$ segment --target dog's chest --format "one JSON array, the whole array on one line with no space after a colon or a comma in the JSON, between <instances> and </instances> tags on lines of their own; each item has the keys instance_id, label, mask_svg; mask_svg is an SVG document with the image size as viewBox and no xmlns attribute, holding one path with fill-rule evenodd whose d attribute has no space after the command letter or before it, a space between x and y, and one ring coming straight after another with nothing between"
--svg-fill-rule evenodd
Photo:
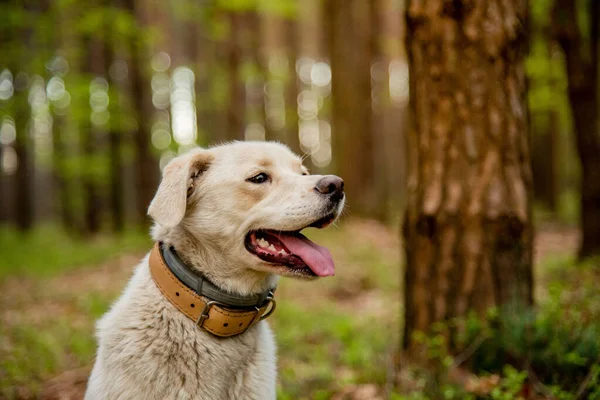
<instances>
[{"instance_id":1,"label":"dog's chest","mask_svg":"<svg viewBox=\"0 0 600 400\"><path fill-rule=\"evenodd\" d=\"M145 278L135 283L135 277L133 284L100 323L101 348L105 357L106 371L126 371L126 376L121 375L118 379L130 381L126 386L135 389L136 397L185 399L238 398L241 392L248 389L248 382L257 382L262 387L274 385L274 343L269 329L264 323L260 323L244 334L230 338L217 338L199 328L190 320L178 311L155 290Z\"/></svg>"}]
</instances>

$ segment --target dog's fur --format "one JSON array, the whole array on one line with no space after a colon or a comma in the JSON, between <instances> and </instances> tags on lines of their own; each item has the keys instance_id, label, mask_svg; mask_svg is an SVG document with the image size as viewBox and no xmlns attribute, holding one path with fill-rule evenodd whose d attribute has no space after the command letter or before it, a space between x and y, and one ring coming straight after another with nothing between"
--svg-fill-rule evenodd
<instances>
[{"instance_id":1,"label":"dog's fur","mask_svg":"<svg viewBox=\"0 0 600 400\"><path fill-rule=\"evenodd\" d=\"M251 230L261 229L298 230L331 212L330 207L314 188L321 176L308 175L299 158L283 145L266 142L237 142L208 149L196 149L174 159L164 168L162 181L149 209L149 215L156 221L152 231L153 239L175 247L183 261L202 272L205 276L222 289L243 295L261 292L275 285L279 275L295 275L292 269L267 263L247 251L244 245L245 236ZM98 353L85 396L85 400L116 399L134 400L197 399L215 400L230 399L276 399L276 348L271 330L264 320L240 336L225 339L217 338L199 328L176 308L161 294L151 277L147 255L138 266L123 295L97 324ZM267 172L271 178L269 183L257 185L245 180L261 172ZM343 206L343 200L335 210L337 216Z\"/></svg>"}]
</instances>

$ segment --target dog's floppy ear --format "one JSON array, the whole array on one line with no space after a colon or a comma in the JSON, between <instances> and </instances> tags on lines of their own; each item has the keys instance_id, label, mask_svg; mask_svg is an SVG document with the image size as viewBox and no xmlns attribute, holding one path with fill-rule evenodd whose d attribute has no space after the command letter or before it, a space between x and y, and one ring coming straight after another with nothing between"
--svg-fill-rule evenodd
<instances>
[{"instance_id":1,"label":"dog's floppy ear","mask_svg":"<svg viewBox=\"0 0 600 400\"><path fill-rule=\"evenodd\" d=\"M198 149L179 157L175 158L164 167L162 180L156 193L148 209L148 214L159 224L166 227L174 227L182 220L185 214L188 197L193 193L194 186L197 180L208 168L214 157L208 150Z\"/></svg>"}]
</instances>

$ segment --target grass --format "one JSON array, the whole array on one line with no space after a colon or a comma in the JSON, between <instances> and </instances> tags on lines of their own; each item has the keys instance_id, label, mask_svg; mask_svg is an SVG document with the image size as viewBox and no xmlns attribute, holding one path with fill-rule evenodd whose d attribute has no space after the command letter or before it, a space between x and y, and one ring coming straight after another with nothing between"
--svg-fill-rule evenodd
<instances>
[{"instance_id":1,"label":"grass","mask_svg":"<svg viewBox=\"0 0 600 400\"><path fill-rule=\"evenodd\" d=\"M352 221L339 227L322 231L310 230L306 234L317 242L330 248L336 261L336 277L307 283L283 278L277 292L278 309L270 319L277 337L279 377L278 399L327 399L344 388L363 385L375 385L379 388L385 385L398 339L400 307L399 293L400 257L397 231L368 221ZM0 289L0 398L36 398L43 395L48 380L65 372L92 365L95 353L94 324L123 289L142 253L150 247L150 241L138 235L126 235L119 239L101 238L92 242L72 239L47 227L24 239L6 230L0 232L2 255ZM26 250L38 247L36 254Z\"/></svg>"},{"instance_id":2,"label":"grass","mask_svg":"<svg viewBox=\"0 0 600 400\"><path fill-rule=\"evenodd\" d=\"M280 357L280 399L310 399L334 393L348 385L367 384L385 385L387 376L386 366L392 363L391 359L397 339L395 333L394 318L389 322L382 323L379 318L369 317L358 319L350 313L325 307L318 308L307 314L306 309L294 304L284 304L279 311L280 315L274 326L276 332Z\"/></svg>"},{"instance_id":3,"label":"grass","mask_svg":"<svg viewBox=\"0 0 600 400\"><path fill-rule=\"evenodd\" d=\"M21 275L28 276L51 276L84 265L92 265L121 253L129 253L147 248L151 245L148 235L133 231L128 231L119 236L102 236L89 240L79 237L73 237L51 225L43 226L28 234L24 234L7 227L0 226L0 281L9 276Z\"/></svg>"},{"instance_id":4,"label":"grass","mask_svg":"<svg viewBox=\"0 0 600 400\"><path fill-rule=\"evenodd\" d=\"M426 399L424 392L386 393L395 378L393 366L401 328L400 259L401 254L398 231L370 221L348 220L336 228L324 230L308 230L307 236L330 249L336 261L336 277L310 282L282 279L277 292L277 311L269 320L276 334L278 346L278 399L341 399L362 391L362 398ZM25 239L5 230L0 231L0 398L43 398L51 382L62 382L62 389L84 390L86 377L93 362L95 353L94 322L121 292L142 254L150 248L151 242L143 235L129 233L118 239L100 238L93 241L74 240L47 226ZM595 319L600 313L599 303L588 304L598 277L594 266L575 266L564 245L573 241L560 233L546 234L546 248L554 249L536 266L537 298L543 302L560 297L557 307L586 308ZM444 398L463 398L459 387L449 385L442 387ZM81 370L82 379L70 379L65 372ZM502 384L511 381L503 376Z\"/></svg>"}]
</instances>

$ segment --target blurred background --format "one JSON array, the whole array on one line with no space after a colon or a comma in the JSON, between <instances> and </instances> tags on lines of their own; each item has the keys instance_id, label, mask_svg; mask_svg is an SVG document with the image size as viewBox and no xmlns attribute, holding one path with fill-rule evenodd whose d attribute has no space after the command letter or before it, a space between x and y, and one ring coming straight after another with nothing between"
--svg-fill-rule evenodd
<instances>
[{"instance_id":1,"label":"blurred background","mask_svg":"<svg viewBox=\"0 0 600 400\"><path fill-rule=\"evenodd\" d=\"M336 173L345 179L349 202L348 213L335 229L309 233L332 249L339 273L335 278L314 283L283 282L273 320L280 347L278 397L284 399L591 398L600 395L600 298L594 284L600 276L596 255L600 253L600 151L598 125L598 27L600 19L598 0L465 1L341 0L22 0L0 0L0 398L80 398L96 351L92 325L122 290L136 263L149 248L147 207L158 185L162 166L187 149L233 140L277 140L303 156L311 173ZM459 87L436 92L418 84L441 74L435 67L435 53L472 35L446 41L463 21L479 21L491 38L495 24L508 27L517 20L519 28L502 54L518 71L502 73L510 93L516 75L524 83L517 99L499 114L524 116L518 132L526 149L514 156L523 162L520 179L528 195L522 229L513 234L527 250L521 258L534 276L527 296L541 312L504 324L471 321L462 342L453 339L452 318L471 315L465 311L444 315L426 324L435 331L420 336L418 363L408 365L402 353L414 344L407 342L410 293L402 289L412 276L403 265L419 267L419 259L404 248L422 224L409 218L427 185L429 172L440 169L425 156L411 165L409 158L428 151L438 158L453 151L429 145L450 132L439 130L430 138L421 132L429 117L409 94L432 95L431 120L444 111L443 93L458 91ZM484 41L490 58L495 57L493 40ZM510 148L498 143L502 157L511 158ZM433 238L434 247L445 243L444 237ZM492 259L501 256L497 249L488 251Z\"/></svg>"}]
</instances>

